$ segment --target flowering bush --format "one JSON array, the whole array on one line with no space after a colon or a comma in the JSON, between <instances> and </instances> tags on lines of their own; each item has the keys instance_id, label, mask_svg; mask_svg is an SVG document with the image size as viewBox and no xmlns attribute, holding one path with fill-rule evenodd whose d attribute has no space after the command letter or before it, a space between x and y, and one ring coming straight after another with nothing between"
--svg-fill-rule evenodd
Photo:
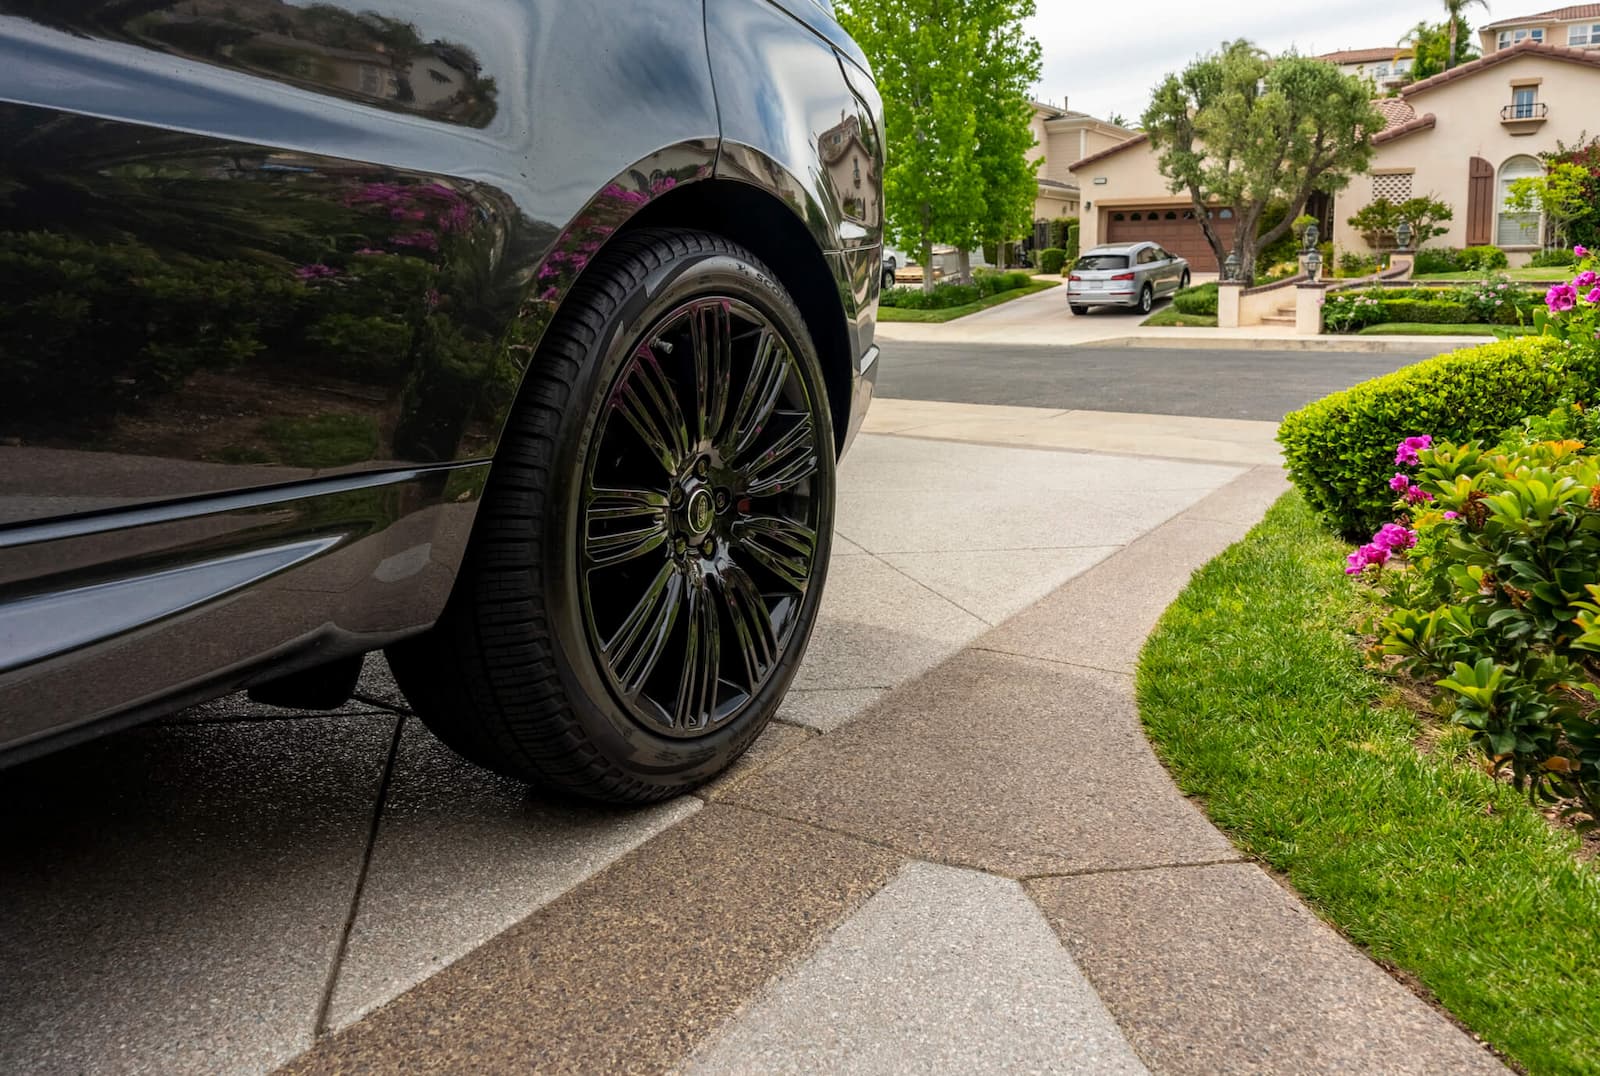
<instances>
[{"instance_id":1,"label":"flowering bush","mask_svg":"<svg viewBox=\"0 0 1600 1076\"><path fill-rule=\"evenodd\" d=\"M1383 301L1372 295L1354 292L1336 292L1327 296L1323 309L1324 324L1331 331L1337 333L1352 332L1385 320Z\"/></svg>"},{"instance_id":2,"label":"flowering bush","mask_svg":"<svg viewBox=\"0 0 1600 1076\"><path fill-rule=\"evenodd\" d=\"M1574 248L1573 253L1579 256L1575 274L1569 282L1552 286L1545 296L1545 310L1535 311L1534 324L1542 333L1566 341L1569 345L1595 349L1600 338L1600 252L1589 251L1581 245Z\"/></svg>"},{"instance_id":3,"label":"flowering bush","mask_svg":"<svg viewBox=\"0 0 1600 1076\"><path fill-rule=\"evenodd\" d=\"M1346 572L1372 581L1388 607L1376 624L1378 654L1440 690L1440 705L1453 722L1468 729L1494 772L1504 772L1536 801L1555 804L1582 829L1600 822L1600 688L1594 684L1600 650L1600 457L1590 454L1581 440L1536 440L1551 429L1595 428L1584 409L1569 404L1545 419L1531 420L1495 448L1410 438L1398 445L1396 464L1415 471L1397 473L1390 481L1400 522L1386 524L1349 557Z\"/></svg>"}]
</instances>

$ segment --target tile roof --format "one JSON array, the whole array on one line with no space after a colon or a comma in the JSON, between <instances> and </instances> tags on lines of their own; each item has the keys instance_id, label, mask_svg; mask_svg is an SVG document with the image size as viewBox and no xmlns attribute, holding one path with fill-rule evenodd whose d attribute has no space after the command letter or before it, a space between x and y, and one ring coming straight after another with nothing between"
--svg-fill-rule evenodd
<instances>
[{"instance_id":1,"label":"tile roof","mask_svg":"<svg viewBox=\"0 0 1600 1076\"><path fill-rule=\"evenodd\" d=\"M1384 47L1344 50L1327 53L1314 58L1336 64L1349 64L1388 61L1403 57L1411 57L1413 49L1402 46L1388 46Z\"/></svg>"},{"instance_id":2,"label":"tile roof","mask_svg":"<svg viewBox=\"0 0 1600 1076\"><path fill-rule=\"evenodd\" d=\"M1410 104L1401 98L1381 98L1374 100L1373 104L1386 120L1385 131L1408 123L1416 118L1416 112Z\"/></svg>"},{"instance_id":3,"label":"tile roof","mask_svg":"<svg viewBox=\"0 0 1600 1076\"><path fill-rule=\"evenodd\" d=\"M1600 4L1585 4L1565 7L1544 12L1499 20L1485 25L1481 29L1496 29L1540 22L1556 21L1558 22L1585 19L1600 19Z\"/></svg>"},{"instance_id":4,"label":"tile roof","mask_svg":"<svg viewBox=\"0 0 1600 1076\"><path fill-rule=\"evenodd\" d=\"M1457 66L1439 74L1404 87L1399 91L1407 98L1449 82L1474 75L1488 68L1527 56L1600 67L1600 52L1556 46L1525 41L1509 48L1490 53L1478 59ZM1600 5L1594 5L1599 11Z\"/></svg>"},{"instance_id":5,"label":"tile roof","mask_svg":"<svg viewBox=\"0 0 1600 1076\"><path fill-rule=\"evenodd\" d=\"M1431 129L1437 124L1435 114L1427 113L1403 123L1391 126L1372 136L1371 141L1374 145L1380 145L1419 131Z\"/></svg>"},{"instance_id":6,"label":"tile roof","mask_svg":"<svg viewBox=\"0 0 1600 1076\"><path fill-rule=\"evenodd\" d=\"M1106 149L1082 158L1067 167L1074 171L1088 164L1099 161L1133 147L1147 143L1149 139L1148 134L1141 132L1132 138Z\"/></svg>"}]
</instances>

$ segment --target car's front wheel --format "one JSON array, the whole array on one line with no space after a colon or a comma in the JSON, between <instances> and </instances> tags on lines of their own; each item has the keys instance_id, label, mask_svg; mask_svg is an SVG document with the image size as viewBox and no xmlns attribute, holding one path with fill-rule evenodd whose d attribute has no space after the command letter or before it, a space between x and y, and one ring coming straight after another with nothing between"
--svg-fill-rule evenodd
<instances>
[{"instance_id":1,"label":"car's front wheel","mask_svg":"<svg viewBox=\"0 0 1600 1076\"><path fill-rule=\"evenodd\" d=\"M785 288L758 259L733 243L704 233L649 231L622 239L579 281L544 339L494 461L469 552L445 615L432 631L389 650L396 678L428 726L455 750L485 766L558 792L606 802L649 802L699 784L731 765L775 713L802 656L816 618L834 525L833 433L821 367L805 323Z\"/></svg>"}]
</instances>

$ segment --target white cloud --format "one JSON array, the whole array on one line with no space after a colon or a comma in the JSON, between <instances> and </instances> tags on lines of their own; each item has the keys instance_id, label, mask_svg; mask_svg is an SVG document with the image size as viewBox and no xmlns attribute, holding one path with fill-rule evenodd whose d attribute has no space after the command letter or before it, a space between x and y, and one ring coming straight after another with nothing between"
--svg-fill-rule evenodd
<instances>
[{"instance_id":1,"label":"white cloud","mask_svg":"<svg viewBox=\"0 0 1600 1076\"><path fill-rule=\"evenodd\" d=\"M1143 0L1126 8L1100 0L1039 0L1039 12L1028 26L1043 48L1043 74L1035 96L1059 104L1067 98L1072 108L1102 117L1116 111L1135 121L1147 104L1151 89L1169 72L1179 70L1201 53L1214 51L1222 41L1245 37L1275 53L1294 47L1304 54L1395 44L1417 21L1443 21L1441 0L1340 0L1328 5L1287 0L1269 3L1255 0ZM1509 7L1492 15L1477 6L1468 13L1475 26L1519 12ZM1544 10L1535 2L1527 10Z\"/></svg>"}]
</instances>

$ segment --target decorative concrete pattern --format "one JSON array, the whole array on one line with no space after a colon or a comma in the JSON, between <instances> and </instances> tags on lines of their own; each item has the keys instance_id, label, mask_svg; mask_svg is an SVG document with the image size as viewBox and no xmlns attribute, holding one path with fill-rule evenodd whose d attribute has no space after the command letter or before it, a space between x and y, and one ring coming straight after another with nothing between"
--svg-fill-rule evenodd
<instances>
[{"instance_id":1,"label":"decorative concrete pattern","mask_svg":"<svg viewBox=\"0 0 1600 1076\"><path fill-rule=\"evenodd\" d=\"M1069 955L1058 945L1039 911L1015 882L926 863L912 863L830 937L819 952L773 985L685 1068L689 1076L742 1076L749 1073L778 1074L1026 1073L1143 1074L1146 1070Z\"/></svg>"}]
</instances>

